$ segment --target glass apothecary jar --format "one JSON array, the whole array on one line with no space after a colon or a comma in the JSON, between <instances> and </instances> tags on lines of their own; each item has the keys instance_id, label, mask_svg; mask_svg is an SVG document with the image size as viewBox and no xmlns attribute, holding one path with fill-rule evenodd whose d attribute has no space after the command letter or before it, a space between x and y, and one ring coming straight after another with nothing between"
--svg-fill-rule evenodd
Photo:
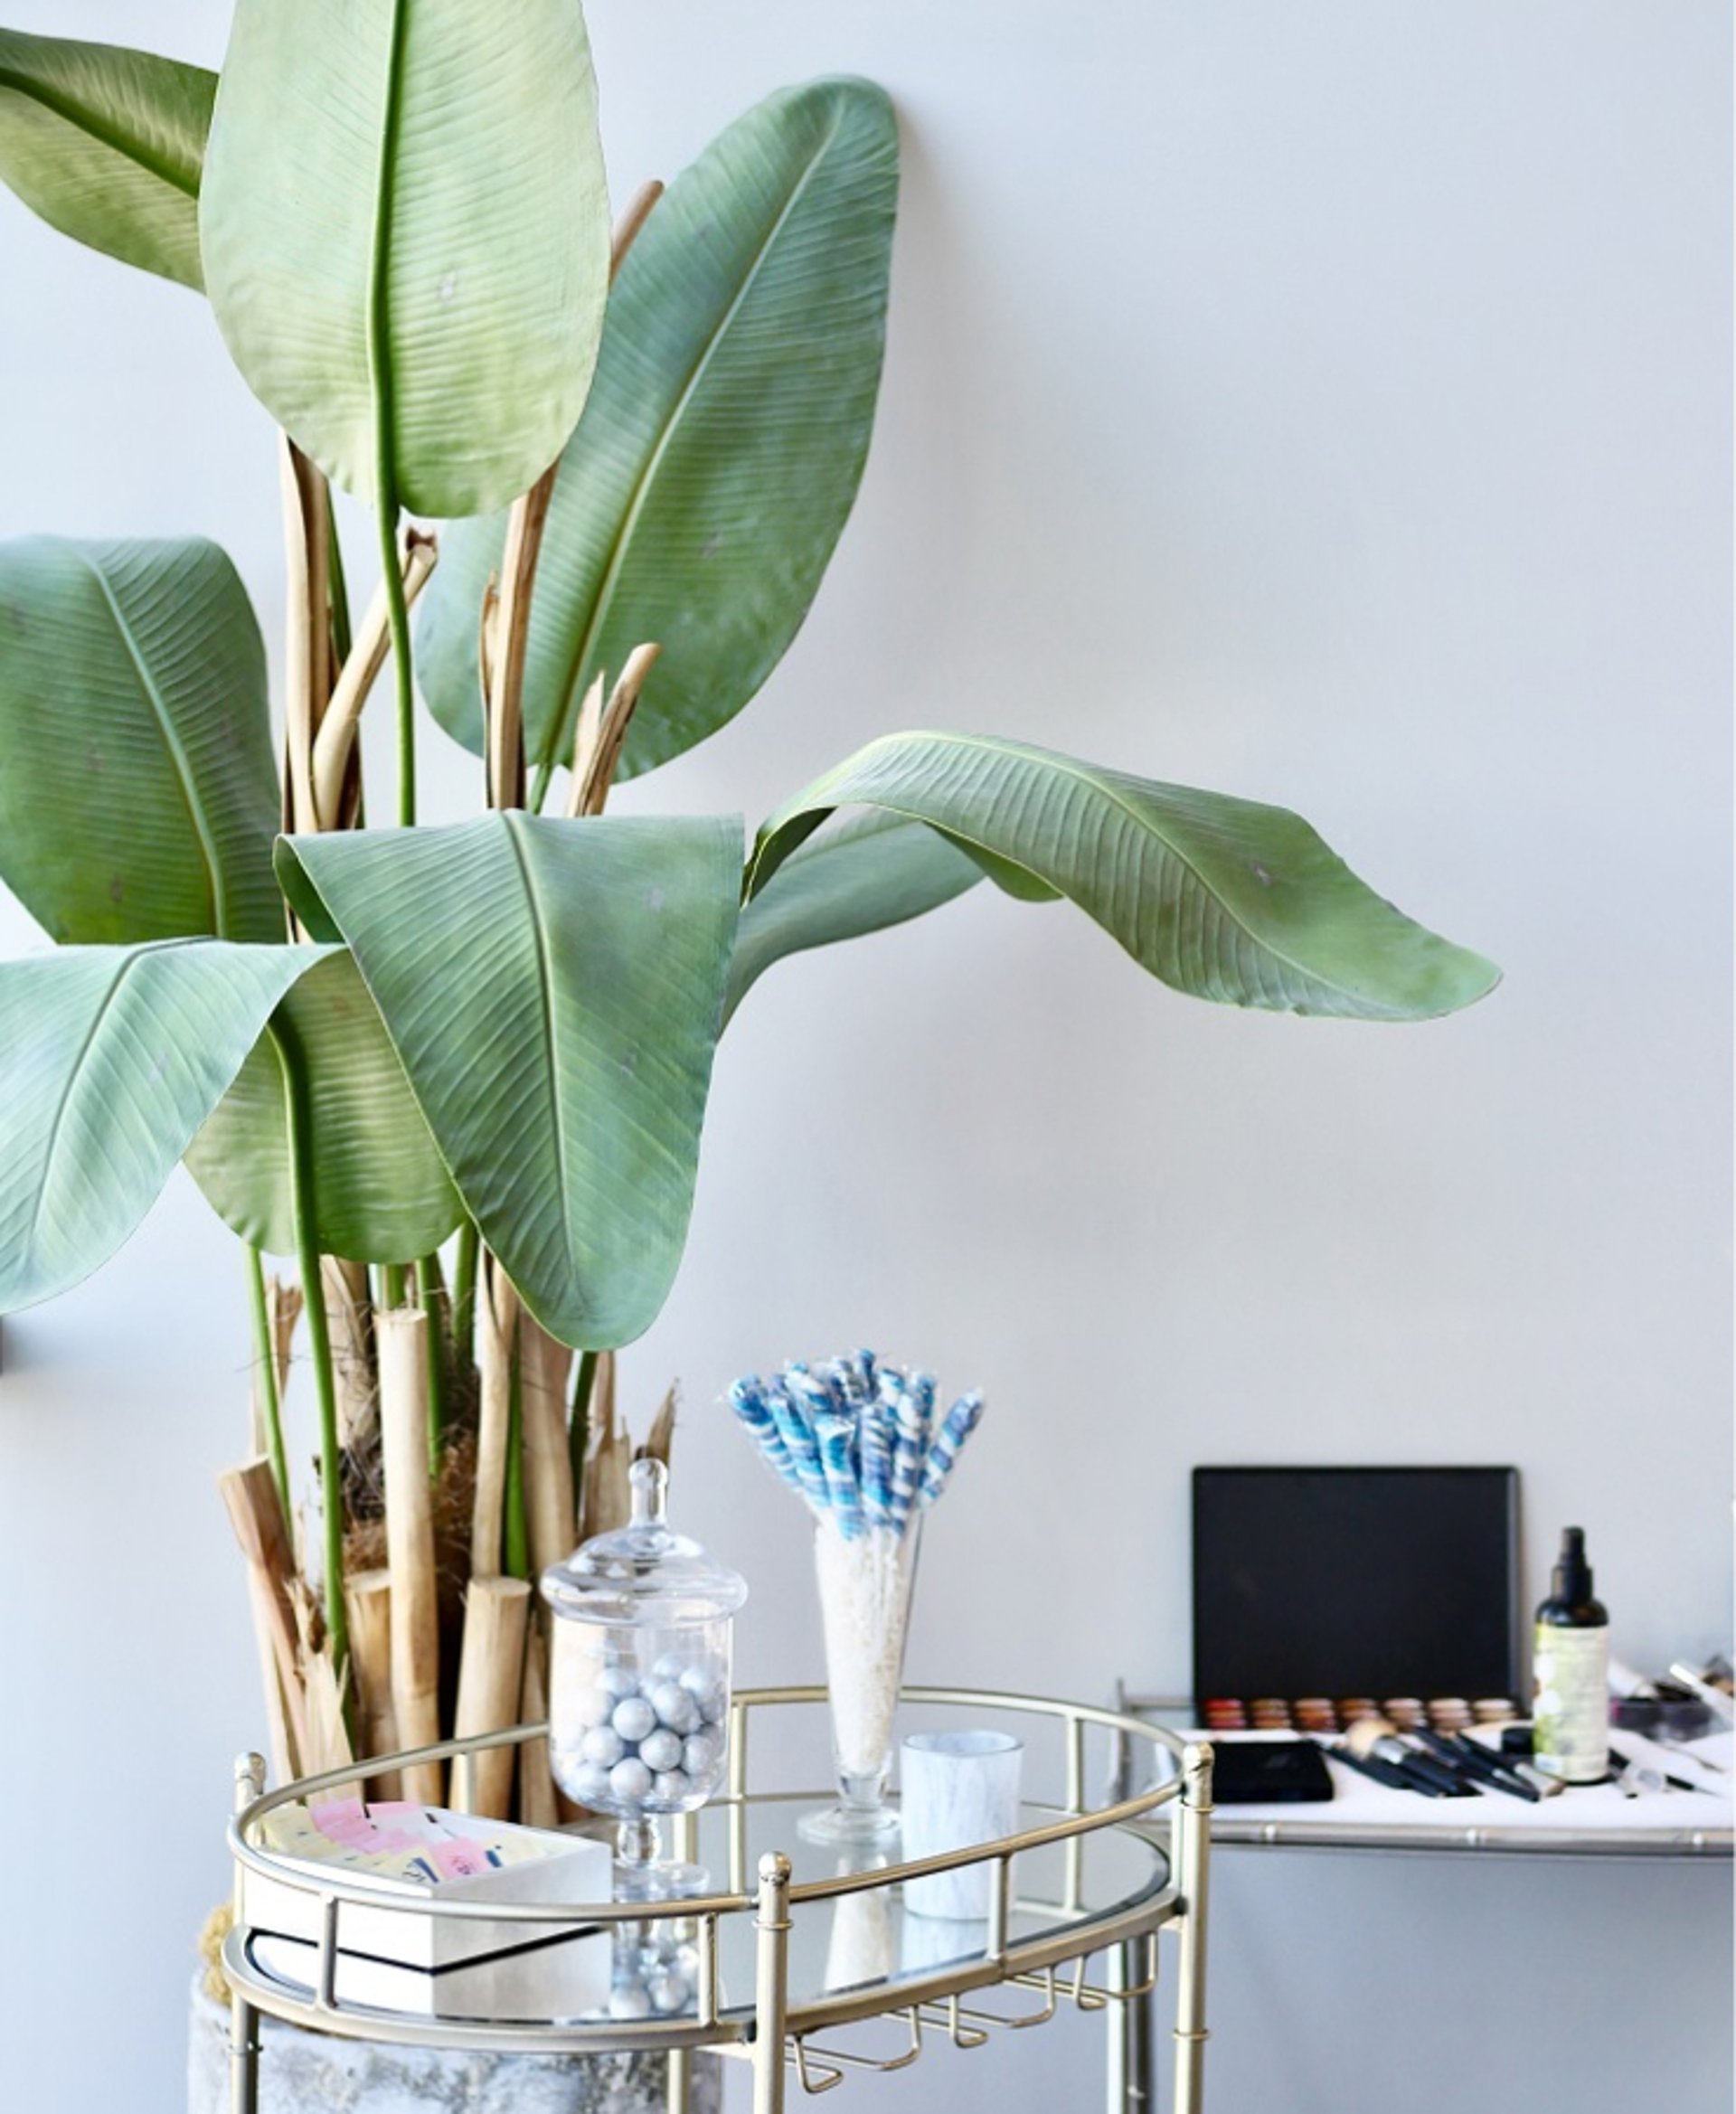
<instances>
[{"instance_id":1,"label":"glass apothecary jar","mask_svg":"<svg viewBox=\"0 0 1736 2114\"><path fill-rule=\"evenodd\" d=\"M665 1521L668 1468L648 1458L631 1464L631 1516L627 1527L595 1537L542 1577L542 1591L554 1615L550 1706L550 1752L553 1776L570 1798L618 1821L618 1859L625 1884L652 1883L659 1853L657 1817L697 1809L724 1779L729 1733L733 1616L748 1597L745 1581Z\"/></svg>"}]
</instances>

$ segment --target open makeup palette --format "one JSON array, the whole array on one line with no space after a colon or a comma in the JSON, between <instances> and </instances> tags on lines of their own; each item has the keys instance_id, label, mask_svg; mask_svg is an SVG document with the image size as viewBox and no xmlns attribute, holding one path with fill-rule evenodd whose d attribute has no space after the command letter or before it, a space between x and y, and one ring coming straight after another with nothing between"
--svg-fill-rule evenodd
<instances>
[{"instance_id":1,"label":"open makeup palette","mask_svg":"<svg viewBox=\"0 0 1736 2114\"><path fill-rule=\"evenodd\" d=\"M1377 1713L1402 1728L1424 1722L1444 1732L1522 1715L1518 1477L1514 1468L1387 1468L1199 1467L1193 1476L1194 1693L1198 1723L1217 1733L1247 1729L1331 1732Z\"/></svg>"}]
</instances>

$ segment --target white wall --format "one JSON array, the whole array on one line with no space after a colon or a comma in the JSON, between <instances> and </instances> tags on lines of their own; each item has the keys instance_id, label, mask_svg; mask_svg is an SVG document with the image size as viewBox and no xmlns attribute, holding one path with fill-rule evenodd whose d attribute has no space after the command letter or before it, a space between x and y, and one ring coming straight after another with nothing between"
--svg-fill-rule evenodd
<instances>
[{"instance_id":1,"label":"white wall","mask_svg":"<svg viewBox=\"0 0 1736 2114\"><path fill-rule=\"evenodd\" d=\"M753 1580L741 1656L750 1678L817 1667L800 1521L713 1404L738 1370L863 1340L987 1389L992 1413L928 1543L912 1673L1081 1694L1185 1680L1185 1477L1198 1459L1514 1460L1524 1473L1533 1583L1563 1519L1585 1522L1623 1655L1645 1666L1728 1641L1730 1345L1730 31L1723 7L1592 0L1184 0L592 3L615 183L672 170L767 87L842 68L883 80L904 114L907 170L885 403L862 503L817 614L754 711L622 805L763 811L873 731L921 723L988 728L1296 807L1406 909L1503 962L1507 983L1470 1015L1414 1030L1299 1023L1190 1005L1142 979L1078 916L976 894L921 927L775 972L723 1047L688 1261L665 1316L625 1365L637 1409L682 1376L681 1511ZM241 1274L229 1241L181 1179L120 1260L73 1296L8 1324L0 1401L0 2027L20 2104L167 2114L177 2095L182 1982L191 1930L220 1890L228 1760L259 1718L238 1575L210 1479L244 1444ZM1727 2108L1728 1877L1712 1871L1241 1854L1223 1857L1213 1961L1212 2104L1314 2114L1407 2102ZM270 441L197 299L88 257L1 198L0 532L210 532L235 552L269 625L279 605ZM1060 2032L875 2088L876 2105L1033 2109L1095 2100L1095 2046ZM220 57L219 0L13 0L15 24ZM103 1931L135 1964L97 2032L83 1984ZM426 768L454 811L474 774L449 749Z\"/></svg>"}]
</instances>

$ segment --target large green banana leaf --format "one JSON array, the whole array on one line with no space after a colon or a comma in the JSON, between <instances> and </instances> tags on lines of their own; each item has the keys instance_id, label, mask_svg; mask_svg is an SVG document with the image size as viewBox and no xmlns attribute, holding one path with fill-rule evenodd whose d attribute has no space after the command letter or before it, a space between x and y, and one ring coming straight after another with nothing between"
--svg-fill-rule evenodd
<instances>
[{"instance_id":1,"label":"large green banana leaf","mask_svg":"<svg viewBox=\"0 0 1736 2114\"><path fill-rule=\"evenodd\" d=\"M218 78L209 71L129 49L0 30L0 176L38 214L56 228L100 251L197 289L203 283L197 220L201 167Z\"/></svg>"},{"instance_id":2,"label":"large green banana leaf","mask_svg":"<svg viewBox=\"0 0 1736 2114\"><path fill-rule=\"evenodd\" d=\"M1499 979L1495 966L1418 926L1364 885L1303 819L1287 811L1212 793L1143 780L1041 750L982 736L920 731L889 736L870 744L788 803L761 829L750 864L749 899L769 885L782 862L836 807L864 804L929 824L973 854L995 879L1020 894L1061 892L1088 912L1151 973L1180 992L1242 1006L1372 1020L1417 1020L1450 1013L1485 996Z\"/></svg>"},{"instance_id":3,"label":"large green banana leaf","mask_svg":"<svg viewBox=\"0 0 1736 2114\"><path fill-rule=\"evenodd\" d=\"M868 811L802 845L788 857L741 913L731 970L727 1012L731 1016L754 982L774 963L790 954L863 936L909 920L958 897L983 878L983 869L973 858L931 827L886 812Z\"/></svg>"},{"instance_id":4,"label":"large green banana leaf","mask_svg":"<svg viewBox=\"0 0 1736 2114\"><path fill-rule=\"evenodd\" d=\"M289 1025L306 1069L316 1162L314 1219L320 1251L367 1261L405 1262L430 1253L460 1221L462 1206L373 1001L347 952L338 951L318 965L287 995L275 1018ZM187 1150L185 1162L215 1209L243 1240L278 1254L294 1253L297 1245L284 1084L277 1054L268 1035L256 1043L235 1081Z\"/></svg>"},{"instance_id":5,"label":"large green banana leaf","mask_svg":"<svg viewBox=\"0 0 1736 2114\"><path fill-rule=\"evenodd\" d=\"M577 420L594 364L608 286L609 214L590 51L578 0L517 0L494 8L452 0L238 0L210 137L200 208L206 286L222 331L250 387L297 441L336 482L385 507L457 516L505 505L555 459Z\"/></svg>"},{"instance_id":6,"label":"large green banana leaf","mask_svg":"<svg viewBox=\"0 0 1736 2114\"><path fill-rule=\"evenodd\" d=\"M458 826L290 837L279 845L279 878L299 905L316 894L349 944L467 1208L539 1323L566 1344L602 1349L633 1339L655 1319L674 1279L690 1214L701 1128L737 920L741 834L739 818L558 820L496 812Z\"/></svg>"},{"instance_id":7,"label":"large green banana leaf","mask_svg":"<svg viewBox=\"0 0 1736 2114\"><path fill-rule=\"evenodd\" d=\"M882 355L898 171L897 126L884 93L867 82L839 79L777 92L731 126L669 187L628 255L613 288L596 382L557 478L532 609L524 703L527 757L543 771L570 759L580 698L598 672L618 674L634 646L653 639L665 649L636 709L622 768L632 776L688 749L735 715L769 675L803 620L852 505L869 443ZM500 566L505 524L495 519L447 533L440 568L423 599L418 665L431 709L462 742L481 749L476 618L488 576Z\"/></svg>"},{"instance_id":8,"label":"large green banana leaf","mask_svg":"<svg viewBox=\"0 0 1736 2114\"><path fill-rule=\"evenodd\" d=\"M204 541L98 543L35 537L0 545L0 874L56 939L82 943L124 943L200 933L257 943L283 938L283 910L270 864L280 797L269 736L265 653L247 594L225 553Z\"/></svg>"},{"instance_id":9,"label":"large green banana leaf","mask_svg":"<svg viewBox=\"0 0 1736 2114\"><path fill-rule=\"evenodd\" d=\"M199 1126L228 1087L278 1002L325 949L190 939L123 948L74 948L0 965L0 1312L28 1306L71 1287L109 1258L144 1217Z\"/></svg>"}]
</instances>

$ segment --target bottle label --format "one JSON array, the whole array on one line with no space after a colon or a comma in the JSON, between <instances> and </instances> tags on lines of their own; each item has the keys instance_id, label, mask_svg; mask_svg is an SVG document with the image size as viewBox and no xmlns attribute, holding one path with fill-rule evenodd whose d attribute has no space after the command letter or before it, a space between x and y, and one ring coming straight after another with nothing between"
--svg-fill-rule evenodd
<instances>
[{"instance_id":1,"label":"bottle label","mask_svg":"<svg viewBox=\"0 0 1736 2114\"><path fill-rule=\"evenodd\" d=\"M1590 1783L1604 1779L1609 1766L1608 1628L1572 1628L1536 1625L1533 1657L1533 1751L1537 1768L1569 1783Z\"/></svg>"}]
</instances>

